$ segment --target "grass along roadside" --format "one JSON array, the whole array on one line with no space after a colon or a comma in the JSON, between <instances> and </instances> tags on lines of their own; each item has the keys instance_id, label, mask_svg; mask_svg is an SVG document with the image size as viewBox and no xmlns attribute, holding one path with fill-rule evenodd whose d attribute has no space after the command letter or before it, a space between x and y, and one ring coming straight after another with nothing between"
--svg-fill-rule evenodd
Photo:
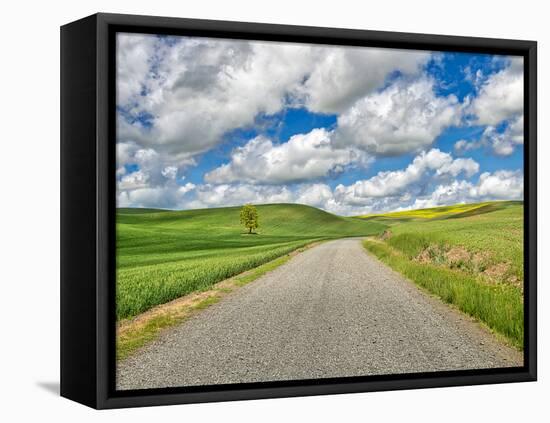
<instances>
[{"instance_id":1,"label":"grass along roadside","mask_svg":"<svg viewBox=\"0 0 550 423\"><path fill-rule=\"evenodd\" d=\"M196 313L218 302L224 297L236 289L256 280L265 274L288 262L295 255L320 243L316 242L307 245L294 251L255 268L242 273L234 277L220 282L201 292L194 292L165 304L160 305L132 318L120 320L117 324L117 331L116 354L117 360L122 360L130 356L139 349L158 337L161 331L184 321Z\"/></svg>"},{"instance_id":2,"label":"grass along roadside","mask_svg":"<svg viewBox=\"0 0 550 423\"><path fill-rule=\"evenodd\" d=\"M483 205L465 215L462 213L451 218L403 223L391 226L391 236L385 241L391 246L412 259L438 263L445 262L455 268L468 271L491 278L497 283L507 283L522 288L524 276L523 247L523 204L516 202L495 202Z\"/></svg>"},{"instance_id":3,"label":"grass along roadside","mask_svg":"<svg viewBox=\"0 0 550 423\"><path fill-rule=\"evenodd\" d=\"M429 292L437 296L447 303L455 305L460 310L484 323L492 330L504 336L512 345L523 350L524 334L523 296L521 290L514 286L507 284L495 284L485 283L473 274L434 264L422 263L412 260L408 256L383 242L375 240L365 240L363 244L365 248L383 262Z\"/></svg>"}]
</instances>

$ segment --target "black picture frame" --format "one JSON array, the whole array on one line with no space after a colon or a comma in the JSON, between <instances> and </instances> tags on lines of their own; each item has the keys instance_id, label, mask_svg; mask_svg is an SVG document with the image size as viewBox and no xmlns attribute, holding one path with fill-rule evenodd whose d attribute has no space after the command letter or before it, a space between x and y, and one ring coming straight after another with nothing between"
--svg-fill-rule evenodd
<instances>
[{"instance_id":1,"label":"black picture frame","mask_svg":"<svg viewBox=\"0 0 550 423\"><path fill-rule=\"evenodd\" d=\"M537 42L511 40L295 26L98 13L61 27L61 395L96 409L313 395L529 381L537 380L536 256L537 240L536 159L537 117ZM115 110L114 39L116 32L129 32L205 36L211 37L413 49L519 55L524 57L525 70L524 87L524 144L525 282L524 295L525 324L524 367L503 369L472 370L313 380L123 391L114 390L115 343L114 284L115 270Z\"/></svg>"}]
</instances>

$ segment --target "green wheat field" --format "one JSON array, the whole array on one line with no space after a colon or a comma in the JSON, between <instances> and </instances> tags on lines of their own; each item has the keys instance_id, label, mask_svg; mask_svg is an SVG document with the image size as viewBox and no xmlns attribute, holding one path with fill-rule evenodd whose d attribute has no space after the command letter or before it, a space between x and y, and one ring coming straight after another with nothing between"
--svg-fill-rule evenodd
<instances>
[{"instance_id":1,"label":"green wheat field","mask_svg":"<svg viewBox=\"0 0 550 423\"><path fill-rule=\"evenodd\" d=\"M239 223L239 207L181 211L167 211L131 209L119 209L117 215L117 318L122 319L134 316L151 308L197 290L207 289L215 283L262 264L316 241L352 236L364 236L375 235L384 230L386 224L336 216L312 207L292 204L257 205L261 226L253 236Z\"/></svg>"},{"instance_id":2,"label":"green wheat field","mask_svg":"<svg viewBox=\"0 0 550 423\"><path fill-rule=\"evenodd\" d=\"M356 217L340 217L309 206L294 204L257 205L261 225L255 235L249 235L239 222L239 207L181 211L168 211L152 209L117 209L117 320L131 318L153 307L193 292L207 289L218 282L271 261L313 242L348 237L363 237L366 254L370 253L424 289L479 320L519 349L523 347L523 201L509 202L489 202Z\"/></svg>"}]
</instances>

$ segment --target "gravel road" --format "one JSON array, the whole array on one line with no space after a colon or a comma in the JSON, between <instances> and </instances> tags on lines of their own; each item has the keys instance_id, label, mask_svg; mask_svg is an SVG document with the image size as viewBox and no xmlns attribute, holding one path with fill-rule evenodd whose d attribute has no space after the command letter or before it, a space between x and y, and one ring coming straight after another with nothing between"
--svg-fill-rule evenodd
<instances>
[{"instance_id":1,"label":"gravel road","mask_svg":"<svg viewBox=\"0 0 550 423\"><path fill-rule=\"evenodd\" d=\"M241 288L182 324L166 331L160 338L117 366L117 389L130 389L302 379L518 366L522 365L522 354L500 343L489 332L467 317L421 291L417 287L364 251L359 239L342 239L321 244L296 256L286 264Z\"/></svg>"}]
</instances>

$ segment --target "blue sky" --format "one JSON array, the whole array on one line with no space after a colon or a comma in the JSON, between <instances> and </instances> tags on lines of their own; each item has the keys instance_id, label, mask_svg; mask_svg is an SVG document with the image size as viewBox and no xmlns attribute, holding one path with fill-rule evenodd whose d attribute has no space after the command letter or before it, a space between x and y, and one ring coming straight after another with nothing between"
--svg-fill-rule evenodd
<instances>
[{"instance_id":1,"label":"blue sky","mask_svg":"<svg viewBox=\"0 0 550 423\"><path fill-rule=\"evenodd\" d=\"M247 203L293 202L307 204L338 214L349 215L490 200L523 199L523 64L520 58L489 55L340 47L130 34L119 34L117 54L117 163L118 205L122 207L152 207L178 209L217 207Z\"/></svg>"}]
</instances>

